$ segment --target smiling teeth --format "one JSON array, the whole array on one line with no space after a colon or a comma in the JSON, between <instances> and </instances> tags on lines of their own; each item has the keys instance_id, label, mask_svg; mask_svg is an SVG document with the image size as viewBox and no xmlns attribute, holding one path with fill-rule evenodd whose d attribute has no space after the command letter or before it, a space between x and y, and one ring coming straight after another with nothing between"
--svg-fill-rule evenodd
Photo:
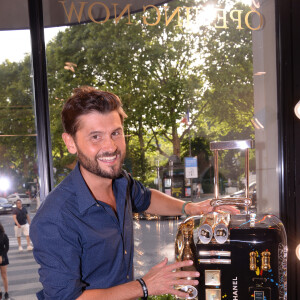
<instances>
[{"instance_id":1,"label":"smiling teeth","mask_svg":"<svg viewBox=\"0 0 300 300\"><path fill-rule=\"evenodd\" d=\"M114 157L103 157L99 158L99 160L106 161L111 161L117 158L115 157L117 156L112 156Z\"/></svg>"}]
</instances>

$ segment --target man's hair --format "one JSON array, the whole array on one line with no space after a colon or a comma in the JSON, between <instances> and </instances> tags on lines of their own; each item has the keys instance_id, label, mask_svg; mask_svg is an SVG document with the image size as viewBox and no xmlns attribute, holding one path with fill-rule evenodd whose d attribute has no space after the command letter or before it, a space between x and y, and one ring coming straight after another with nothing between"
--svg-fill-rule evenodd
<instances>
[{"instance_id":1,"label":"man's hair","mask_svg":"<svg viewBox=\"0 0 300 300\"><path fill-rule=\"evenodd\" d=\"M1 222L0 225L0 236L3 236L5 232L4 228Z\"/></svg>"},{"instance_id":2,"label":"man's hair","mask_svg":"<svg viewBox=\"0 0 300 300\"><path fill-rule=\"evenodd\" d=\"M95 89L95 88L88 86L82 86L73 90L72 96L68 99L63 108L61 115L62 119L62 123L64 131L74 137L79 127L79 116L87 114L93 112L98 112L103 114L115 111L119 113L122 124L127 116L122 107L122 103L118 96L112 93Z\"/></svg>"}]
</instances>

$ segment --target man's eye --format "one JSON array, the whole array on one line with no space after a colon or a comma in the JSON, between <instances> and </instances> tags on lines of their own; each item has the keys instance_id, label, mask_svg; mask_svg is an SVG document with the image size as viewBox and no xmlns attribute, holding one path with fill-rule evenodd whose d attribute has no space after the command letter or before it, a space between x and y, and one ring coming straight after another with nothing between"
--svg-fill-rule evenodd
<instances>
[{"instance_id":1,"label":"man's eye","mask_svg":"<svg viewBox=\"0 0 300 300\"><path fill-rule=\"evenodd\" d=\"M99 135L93 135L92 138L93 140L97 140L101 138L100 137Z\"/></svg>"},{"instance_id":2,"label":"man's eye","mask_svg":"<svg viewBox=\"0 0 300 300\"><path fill-rule=\"evenodd\" d=\"M112 133L112 138L119 138L123 136L123 132L121 131L116 131Z\"/></svg>"}]
</instances>

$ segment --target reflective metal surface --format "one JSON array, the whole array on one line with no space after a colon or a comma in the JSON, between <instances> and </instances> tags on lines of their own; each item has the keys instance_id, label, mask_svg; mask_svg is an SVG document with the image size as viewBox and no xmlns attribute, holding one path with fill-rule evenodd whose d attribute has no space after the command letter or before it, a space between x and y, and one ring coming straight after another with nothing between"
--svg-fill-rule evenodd
<instances>
[{"instance_id":1,"label":"reflective metal surface","mask_svg":"<svg viewBox=\"0 0 300 300\"><path fill-rule=\"evenodd\" d=\"M248 208L251 204L251 200L249 197L249 149L253 147L253 140L231 140L233 141L228 141L210 142L210 148L214 153L214 198L211 202L211 206L232 205L243 205L245 208L245 212L248 213ZM219 177L218 154L218 150L233 150L235 149L245 150L245 198L231 198L231 202L229 203L227 198L219 198Z\"/></svg>"},{"instance_id":2,"label":"reflective metal surface","mask_svg":"<svg viewBox=\"0 0 300 300\"><path fill-rule=\"evenodd\" d=\"M210 145L210 149L213 150L226 150L235 149L239 149L243 150L252 148L253 146L253 141L251 140L234 140L230 141L225 141L211 142Z\"/></svg>"}]
</instances>

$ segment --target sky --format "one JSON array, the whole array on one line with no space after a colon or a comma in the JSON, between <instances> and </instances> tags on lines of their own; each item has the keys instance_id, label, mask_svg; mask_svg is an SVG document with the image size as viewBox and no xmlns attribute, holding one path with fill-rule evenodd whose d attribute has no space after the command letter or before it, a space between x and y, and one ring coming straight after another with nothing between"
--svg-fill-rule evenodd
<instances>
[{"instance_id":1,"label":"sky","mask_svg":"<svg viewBox=\"0 0 300 300\"><path fill-rule=\"evenodd\" d=\"M17 62L21 61L24 57L26 53L31 53L30 36L30 30L15 30L13 31L0 31L0 38L1 42L0 53L0 63L4 62L6 58L11 62ZM54 28L49 28L45 29L45 34L44 32L45 40L46 44L54 37L56 36L58 32L65 29L65 27L58 27Z\"/></svg>"}]
</instances>

